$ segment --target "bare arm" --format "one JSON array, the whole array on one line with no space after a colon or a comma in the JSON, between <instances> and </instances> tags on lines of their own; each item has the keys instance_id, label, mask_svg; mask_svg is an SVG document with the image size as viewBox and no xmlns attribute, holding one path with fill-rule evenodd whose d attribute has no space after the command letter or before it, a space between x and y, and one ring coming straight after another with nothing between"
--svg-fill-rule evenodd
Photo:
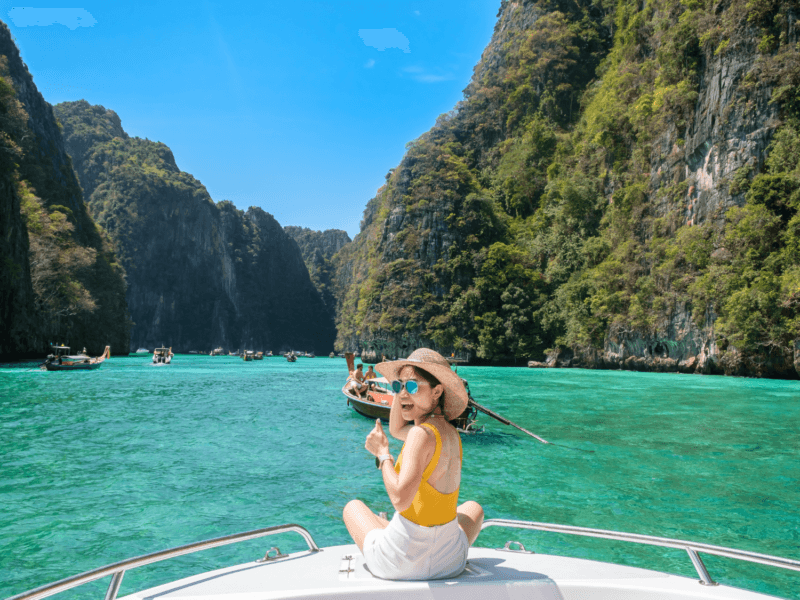
<instances>
[{"instance_id":1,"label":"bare arm","mask_svg":"<svg viewBox=\"0 0 800 600\"><path fill-rule=\"evenodd\" d=\"M403 451L403 461L399 475L394 471L394 460L385 460L381 466L382 474L386 490L390 500L395 509L401 512L407 509L411 504L420 485L425 468L430 461L435 451L436 442L434 434L422 427L412 427ZM380 419L376 419L375 427L367 437L365 448L376 457L389 452L388 439L383 431Z\"/></svg>"},{"instance_id":2,"label":"bare arm","mask_svg":"<svg viewBox=\"0 0 800 600\"><path fill-rule=\"evenodd\" d=\"M390 411L389 426L389 433L396 439L404 441L407 440L408 435L412 428L413 424L403 419L401 411L401 403L397 394L393 399Z\"/></svg>"}]
</instances>

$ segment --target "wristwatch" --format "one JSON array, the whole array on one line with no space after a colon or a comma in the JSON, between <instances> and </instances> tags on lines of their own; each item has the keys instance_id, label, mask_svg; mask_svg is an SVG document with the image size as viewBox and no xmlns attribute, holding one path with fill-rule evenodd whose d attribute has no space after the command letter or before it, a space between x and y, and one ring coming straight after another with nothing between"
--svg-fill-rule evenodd
<instances>
[{"instance_id":1,"label":"wristwatch","mask_svg":"<svg viewBox=\"0 0 800 600\"><path fill-rule=\"evenodd\" d=\"M389 454L381 454L383 455L376 456L375 459L376 468L381 469L382 465L385 460L390 460L394 461L393 455Z\"/></svg>"}]
</instances>

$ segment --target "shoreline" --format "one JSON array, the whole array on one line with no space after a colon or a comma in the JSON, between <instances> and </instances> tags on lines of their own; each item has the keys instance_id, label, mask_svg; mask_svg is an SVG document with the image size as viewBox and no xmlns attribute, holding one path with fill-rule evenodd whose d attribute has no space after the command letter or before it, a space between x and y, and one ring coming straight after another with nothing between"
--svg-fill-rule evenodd
<instances>
[{"instance_id":1,"label":"shoreline","mask_svg":"<svg viewBox=\"0 0 800 600\"><path fill-rule=\"evenodd\" d=\"M588 356L570 351L555 351L548 354L545 361L528 361L528 368L578 368L600 370L709 375L763 379L800 380L800 354L796 349L793 356L786 355L776 357L772 360L744 354L735 350L722 353L702 354L681 359L664 356L627 356L620 354L593 352Z\"/></svg>"}]
</instances>

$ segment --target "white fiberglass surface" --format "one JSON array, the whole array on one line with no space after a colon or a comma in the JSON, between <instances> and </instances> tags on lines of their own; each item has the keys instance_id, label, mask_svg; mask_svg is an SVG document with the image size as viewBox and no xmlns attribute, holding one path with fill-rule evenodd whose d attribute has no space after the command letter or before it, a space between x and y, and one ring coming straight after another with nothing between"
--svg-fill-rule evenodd
<instances>
[{"instance_id":1,"label":"white fiberglass surface","mask_svg":"<svg viewBox=\"0 0 800 600\"><path fill-rule=\"evenodd\" d=\"M477 548L470 549L467 571L450 580L402 582L381 580L370 575L356 546L327 547L320 553L304 552L266 563L249 563L198 575L127 596L123 600L275 600L285 598L352 598L464 600L480 599L503 600L764 600L769 596L722 586L704 586L691 579L648 570L579 559Z\"/></svg>"}]
</instances>

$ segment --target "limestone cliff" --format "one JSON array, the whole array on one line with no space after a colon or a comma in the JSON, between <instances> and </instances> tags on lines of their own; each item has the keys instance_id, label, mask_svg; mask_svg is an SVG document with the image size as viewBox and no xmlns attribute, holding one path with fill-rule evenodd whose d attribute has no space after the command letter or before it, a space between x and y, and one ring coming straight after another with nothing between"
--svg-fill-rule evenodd
<instances>
[{"instance_id":1,"label":"limestone cliff","mask_svg":"<svg viewBox=\"0 0 800 600\"><path fill-rule=\"evenodd\" d=\"M431 130L410 144L405 157L366 207L360 234L337 255L338 347L401 355L414 346L429 345L441 351L495 362L527 358L552 366L649 369L797 378L800 331L800 259L797 228L800 223L800 53L797 46L798 2L728 0L713 4L669 0L608 2L502 1L494 34L461 101L451 113L440 116Z\"/></svg>"},{"instance_id":2,"label":"limestone cliff","mask_svg":"<svg viewBox=\"0 0 800 600\"><path fill-rule=\"evenodd\" d=\"M342 248L351 242L349 235L344 230L335 230L315 231L307 228L292 226L285 226L284 231L297 243L312 281L317 289L332 319L335 319L336 311L336 298L333 291L333 276L334 268L332 262L333 256L339 252Z\"/></svg>"},{"instance_id":3,"label":"limestone cliff","mask_svg":"<svg viewBox=\"0 0 800 600\"><path fill-rule=\"evenodd\" d=\"M256 207L243 212L227 201L215 204L201 183L177 167L172 151L164 144L127 136L115 112L83 101L59 104L55 108L65 132L65 138L92 213L109 232L127 272L128 284L127 300L134 323L130 348L166 345L177 351L208 351L220 345L227 350L281 350L293 348L327 353L331 350L334 334L332 319L311 282L298 247L271 215Z\"/></svg>"},{"instance_id":4,"label":"limestone cliff","mask_svg":"<svg viewBox=\"0 0 800 600\"><path fill-rule=\"evenodd\" d=\"M7 357L42 356L48 352L50 343L66 343L99 354L105 345L111 345L113 353L128 353L129 323L124 297L124 274L102 232L89 215L65 148L61 130L50 106L40 95L4 23L0 23L0 48L2 156L0 162L0 251L2 258L0 285L0 355Z\"/></svg>"}]
</instances>

